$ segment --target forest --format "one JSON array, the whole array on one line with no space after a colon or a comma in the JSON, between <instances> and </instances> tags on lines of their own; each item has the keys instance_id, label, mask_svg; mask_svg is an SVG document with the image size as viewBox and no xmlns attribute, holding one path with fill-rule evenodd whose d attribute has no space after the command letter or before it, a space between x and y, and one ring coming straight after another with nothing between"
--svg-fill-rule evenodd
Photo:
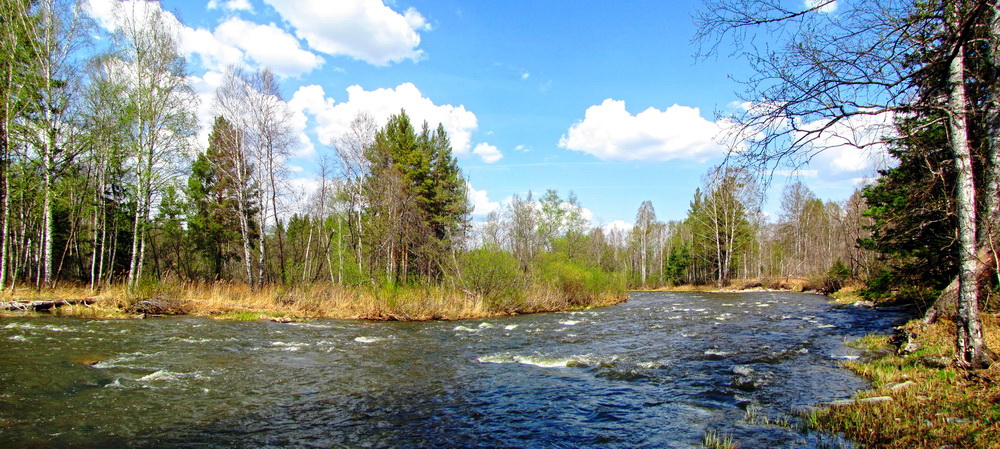
<instances>
[{"instance_id":1,"label":"forest","mask_svg":"<svg viewBox=\"0 0 1000 449\"><path fill-rule=\"evenodd\" d=\"M927 308L968 263L962 254L975 254L980 278L993 261L992 228L997 221L996 152L992 48L977 36L988 32L986 13L977 9L961 18L972 34L949 38L939 15L913 30L931 45L916 47L906 61L917 69L891 87L920 94L920 100L898 105L887 101L883 109L896 111L895 138L884 140L897 164L841 202L820 199L799 179L785 185L777 218L761 212L770 178L761 169L805 146L815 130L772 127L769 121L789 118L820 95L846 95L845 86L858 89L852 79L829 80L805 91L774 87L762 94L788 106L752 109L736 121L749 130L768 130L752 146L705 174L682 221L659 221L651 198L639 206L632 229L604 228L586 222L579 197L554 191L515 197L481 222L472 221L466 184L444 127L414 122L403 109L382 126L364 112L357 116L346 134L326 143L319 161L319 188L305 196L290 187L286 160L296 143L280 83L270 70L231 66L212 100L213 121L207 149L198 144L197 105L176 35L157 8L118 8L120 28L103 40L78 2L4 0L0 138L0 282L6 290L82 285L96 293L113 285L132 290L169 283L239 283L253 288L325 284L353 288L443 287L456 294L486 297L493 308L513 310L542 288L582 305L608 295L622 298L625 290L686 285L788 287L787 279L803 279L808 289L831 293L848 283L864 283L862 295L875 298L897 295ZM703 18L704 39L725 38L726 26L743 26L721 6ZM953 164L955 100L961 103L968 167ZM957 95L946 55L955 38L968 56ZM965 186L971 187L979 217L972 220L975 250L962 237ZM786 59L803 79L816 75L809 59ZM799 137L787 154L773 151L778 138ZM982 282L982 305L988 308L995 280ZM871 113L873 106L856 106L843 119Z\"/></svg>"},{"instance_id":2,"label":"forest","mask_svg":"<svg viewBox=\"0 0 1000 449\"><path fill-rule=\"evenodd\" d=\"M631 231L591 226L581 215L581 202L571 191L565 199L552 189L537 197L516 198L482 223L472 223L465 185L444 128L414 123L403 110L381 128L365 113L356 117L348 134L331 141L320 163L320 189L304 198L288 186L285 160L295 143L280 85L271 71L231 67L212 101L216 115L206 149L198 148L195 112L198 104L187 79L177 40L154 10L119 11L127 20L103 51L94 51L93 26L73 3L12 1L6 6L17 12L4 23L5 41L13 45L4 60L2 247L0 277L5 287L52 288L60 282L85 283L96 291L109 284L138 285L144 278L244 282L252 286L321 281L348 285L434 283L460 274L477 258L515 259L521 270L534 271L547 263L594 271L638 289L681 284L727 284L731 278L818 277L836 265L839 277L867 277L876 267L873 254L856 248L856 242L869 234L864 199L858 193L845 203L823 202L799 181L786 188L779 223L771 223L761 214L762 195L756 179L744 170L721 168L705 175L705 184L691 201L689 217L681 222L658 222L652 201L642 203Z\"/></svg>"}]
</instances>

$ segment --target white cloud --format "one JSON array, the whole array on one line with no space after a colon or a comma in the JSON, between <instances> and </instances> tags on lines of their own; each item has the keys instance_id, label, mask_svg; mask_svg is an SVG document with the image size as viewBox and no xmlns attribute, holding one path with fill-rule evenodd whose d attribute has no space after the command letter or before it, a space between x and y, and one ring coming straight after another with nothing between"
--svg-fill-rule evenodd
<instances>
[{"instance_id":1,"label":"white cloud","mask_svg":"<svg viewBox=\"0 0 1000 449\"><path fill-rule=\"evenodd\" d=\"M792 169L790 170L774 170L771 174L792 178L816 178L819 174L817 170Z\"/></svg>"},{"instance_id":2,"label":"white cloud","mask_svg":"<svg viewBox=\"0 0 1000 449\"><path fill-rule=\"evenodd\" d=\"M264 0L270 5L295 29L297 36L307 41L313 49L331 55L344 55L376 65L383 66L408 59L419 60L424 53L418 49L421 39L419 32L432 29L426 19L415 9L411 8L400 14L384 4L382 0L299 0L295 1L281 0Z\"/></svg>"},{"instance_id":3,"label":"white cloud","mask_svg":"<svg viewBox=\"0 0 1000 449\"><path fill-rule=\"evenodd\" d=\"M321 66L324 61L322 57L301 48L297 39L274 24L262 25L233 17L218 25L213 34L218 44L242 52L245 59L256 62L258 66L270 67L275 73L284 76L297 76L311 71ZM202 54L199 49L205 42L200 40L185 43L193 53Z\"/></svg>"},{"instance_id":4,"label":"white cloud","mask_svg":"<svg viewBox=\"0 0 1000 449\"><path fill-rule=\"evenodd\" d=\"M820 5L824 5L818 9L818 12L825 13L831 13L836 11L838 7L838 2L835 0L832 1L828 0L805 0L804 4L806 8L814 8Z\"/></svg>"},{"instance_id":5,"label":"white cloud","mask_svg":"<svg viewBox=\"0 0 1000 449\"><path fill-rule=\"evenodd\" d=\"M887 112L873 115L857 115L840 121L827 127L820 135L810 142L809 152L815 153L809 161L809 168L816 172L820 178L828 180L842 180L875 175L876 170L888 167L891 162L891 157L885 144L881 143L884 137L895 135L893 114ZM818 130L827 125L830 120L820 120L799 125L799 129L808 130ZM796 137L803 135L799 133Z\"/></svg>"},{"instance_id":6,"label":"white cloud","mask_svg":"<svg viewBox=\"0 0 1000 449\"><path fill-rule=\"evenodd\" d=\"M209 0L207 7L210 10L222 8L231 11L246 11L251 12L254 10L248 0L228 0L224 1L216 0Z\"/></svg>"},{"instance_id":7,"label":"white cloud","mask_svg":"<svg viewBox=\"0 0 1000 449\"><path fill-rule=\"evenodd\" d=\"M199 106L196 113L200 124L200 128L198 138L202 148L207 148L209 138L215 115L213 108L213 103L216 89L222 84L224 74L217 72L207 72L202 77L192 76L188 78L193 90L200 100Z\"/></svg>"},{"instance_id":8,"label":"white cloud","mask_svg":"<svg viewBox=\"0 0 1000 449\"><path fill-rule=\"evenodd\" d=\"M485 163L490 164L497 162L503 157L502 153L494 146L484 142L485 143L480 143L474 148L473 153L480 156Z\"/></svg>"},{"instance_id":9,"label":"white cloud","mask_svg":"<svg viewBox=\"0 0 1000 449\"><path fill-rule=\"evenodd\" d=\"M615 231L625 234L629 233L634 228L633 224L620 220L615 220L608 224L603 226L602 228L605 234Z\"/></svg>"},{"instance_id":10,"label":"white cloud","mask_svg":"<svg viewBox=\"0 0 1000 449\"><path fill-rule=\"evenodd\" d=\"M459 155L466 155L470 153L472 133L478 128L477 119L474 113L466 110L464 106L437 105L431 100L422 96L421 92L411 83L405 83L393 88L382 88L371 91L364 90L361 86L355 85L347 88L348 98L346 102L338 103L327 97L323 87L316 85L303 86L296 91L289 103L290 107L304 116L309 113L316 121L316 132L320 142L327 143L342 135L348 130L350 123L359 112L365 112L373 116L379 126L384 125L390 116L404 109L418 129L425 120L433 130L441 123L449 136L453 151Z\"/></svg>"},{"instance_id":11,"label":"white cloud","mask_svg":"<svg viewBox=\"0 0 1000 449\"><path fill-rule=\"evenodd\" d=\"M674 105L663 111L650 108L634 116L626 110L624 101L606 99L602 104L588 107L584 120L576 122L560 140L559 146L571 150L584 152L606 161L618 160L627 161L637 160L658 161L678 159L702 162L724 153L724 148L715 140L722 130L721 126L702 117L698 108Z\"/></svg>"},{"instance_id":12,"label":"white cloud","mask_svg":"<svg viewBox=\"0 0 1000 449\"><path fill-rule=\"evenodd\" d=\"M202 28L191 28L181 24L171 12L163 11L164 19L178 31L180 51L188 57L197 56L206 69L220 72L228 65L245 65L254 68L270 67L280 77L295 77L309 72L321 66L324 62L323 58L302 48L296 38L274 24L262 25L233 17L223 22L213 31ZM112 30L116 28L115 5L120 4L127 8L159 8L159 2L103 0L89 0L88 4L91 16L105 29Z\"/></svg>"},{"instance_id":13,"label":"white cloud","mask_svg":"<svg viewBox=\"0 0 1000 449\"><path fill-rule=\"evenodd\" d=\"M471 200L474 206L473 210L473 214L479 216L485 216L499 208L500 204L494 201L489 201L487 190L476 190L468 181L466 184L469 199Z\"/></svg>"}]
</instances>

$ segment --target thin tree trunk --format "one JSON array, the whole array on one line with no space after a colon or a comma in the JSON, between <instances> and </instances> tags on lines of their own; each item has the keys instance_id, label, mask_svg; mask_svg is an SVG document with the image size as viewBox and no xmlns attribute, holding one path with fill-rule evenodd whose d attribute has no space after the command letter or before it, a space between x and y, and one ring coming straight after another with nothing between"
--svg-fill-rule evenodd
<instances>
[{"instance_id":1,"label":"thin tree trunk","mask_svg":"<svg viewBox=\"0 0 1000 449\"><path fill-rule=\"evenodd\" d=\"M990 103L988 109L989 137L987 168L986 213L987 218L984 222L986 226L981 231L981 238L989 249L992 255L994 274L1000 282L1000 233L1000 82L993 81L990 92ZM994 77L1000 75L1000 2L993 2L991 25L991 60Z\"/></svg>"},{"instance_id":2,"label":"thin tree trunk","mask_svg":"<svg viewBox=\"0 0 1000 449\"><path fill-rule=\"evenodd\" d=\"M2 225L0 225L0 290L2 290L6 284L8 271L10 218L10 190L9 163L10 147L9 124L9 110L5 108L4 112L3 133L3 143L2 153L0 153L0 168L3 172L2 179L3 184L2 189L3 200L2 203ZM8 78L11 76L8 72Z\"/></svg>"},{"instance_id":3,"label":"thin tree trunk","mask_svg":"<svg viewBox=\"0 0 1000 449\"><path fill-rule=\"evenodd\" d=\"M957 206L959 253L959 285L956 345L956 363L959 367L976 369L988 366L991 362L982 333L979 313L977 271L980 262L977 256L976 227L976 195L972 165L972 156L968 138L966 107L964 46L959 44L952 58L949 69L949 135L957 177ZM952 13L953 17L957 22L957 13Z\"/></svg>"},{"instance_id":4,"label":"thin tree trunk","mask_svg":"<svg viewBox=\"0 0 1000 449\"><path fill-rule=\"evenodd\" d=\"M103 208L101 200L102 184L102 175L100 167L96 166L93 168L98 171L94 189L95 194L94 199L95 208L92 223L92 230L93 234L90 273L90 289L92 294L96 293L96 276L99 250L103 253L103 246L99 246L99 219L103 212Z\"/></svg>"},{"instance_id":5,"label":"thin tree trunk","mask_svg":"<svg viewBox=\"0 0 1000 449\"><path fill-rule=\"evenodd\" d=\"M302 278L302 282L305 282L308 274L310 270L310 251L312 243L314 228L312 225L313 219L308 220L309 224L309 233L307 238L306 247L304 258Z\"/></svg>"},{"instance_id":6,"label":"thin tree trunk","mask_svg":"<svg viewBox=\"0 0 1000 449\"><path fill-rule=\"evenodd\" d=\"M258 238L259 249L258 256L258 287L263 287L265 280L266 247L265 221L266 213L262 210L259 215L258 226L259 235ZM260 199L261 209L263 209L265 204L263 196Z\"/></svg>"}]
</instances>

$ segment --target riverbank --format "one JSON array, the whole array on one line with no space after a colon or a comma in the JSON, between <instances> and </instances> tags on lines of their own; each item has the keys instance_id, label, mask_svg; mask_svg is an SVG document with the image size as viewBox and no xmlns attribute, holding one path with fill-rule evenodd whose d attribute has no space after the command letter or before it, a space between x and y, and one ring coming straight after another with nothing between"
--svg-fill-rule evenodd
<instances>
[{"instance_id":1,"label":"riverbank","mask_svg":"<svg viewBox=\"0 0 1000 449\"><path fill-rule=\"evenodd\" d=\"M859 391L853 399L831 403L806 414L805 421L809 428L843 436L861 447L932 449L949 448L1000 448L1000 362L985 370L969 372L953 368L955 324L949 320L925 325L921 318L915 318L900 329L897 336L870 335L852 343L867 354L859 360L847 361L842 365L872 383L870 389ZM767 289L805 292L816 291L814 283L800 278L764 285L754 280L737 280L720 289L714 286L682 286L660 289L664 291L731 291L735 292ZM1000 314L983 313L983 329L988 348L1000 350ZM864 286L849 284L827 295L840 304L872 304L860 296L859 290Z\"/></svg>"},{"instance_id":2,"label":"riverbank","mask_svg":"<svg viewBox=\"0 0 1000 449\"><path fill-rule=\"evenodd\" d=\"M799 278L779 278L775 279L731 279L728 284L722 287L712 284L697 285L693 284L683 284L645 289L640 289L636 291L693 292L743 292L766 291L811 292L817 292L822 293L823 287L822 281ZM858 282L839 286L835 291L854 292L863 285Z\"/></svg>"},{"instance_id":3,"label":"riverbank","mask_svg":"<svg viewBox=\"0 0 1000 449\"><path fill-rule=\"evenodd\" d=\"M554 287L533 286L520 298L500 303L461 289L436 286L385 287L381 288L341 286L322 284L300 287L268 286L256 289L241 283L176 282L142 287L129 291L123 286L110 286L95 296L86 287L64 287L42 290L20 290L0 295L0 301L59 301L87 299L79 304L61 305L40 313L95 318L139 318L151 315L184 315L207 316L219 319L293 321L319 318L408 321L475 319L531 313L573 310L612 305L627 300L627 292L609 292L569 298ZM0 309L0 316L23 316L39 313Z\"/></svg>"},{"instance_id":4,"label":"riverbank","mask_svg":"<svg viewBox=\"0 0 1000 449\"><path fill-rule=\"evenodd\" d=\"M845 366L871 382L872 388L858 393L855 400L836 404L813 412L806 417L811 428L842 435L864 447L909 448L1000 448L1000 364L994 364L989 370L965 371L953 368L955 324L947 321L926 325L916 319L903 327L899 337L869 336L855 343L868 354L862 359L846 362ZM983 314L983 326L988 348L1000 349L1000 315Z\"/></svg>"}]
</instances>

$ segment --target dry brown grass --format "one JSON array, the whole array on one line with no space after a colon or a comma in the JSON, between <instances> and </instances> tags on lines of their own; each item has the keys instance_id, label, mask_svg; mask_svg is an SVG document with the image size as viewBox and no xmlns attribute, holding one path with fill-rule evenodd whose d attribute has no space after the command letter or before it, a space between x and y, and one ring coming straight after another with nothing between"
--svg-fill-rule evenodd
<instances>
[{"instance_id":1,"label":"dry brown grass","mask_svg":"<svg viewBox=\"0 0 1000 449\"><path fill-rule=\"evenodd\" d=\"M59 315L101 318L125 318L137 315L135 304L150 298L167 298L181 302L187 314L227 319L302 319L319 318L414 321L471 319L517 314L566 310L614 304L626 300L625 296L608 295L583 304L567 301L553 288L536 286L529 291L525 300L513 307L502 309L493 308L480 298L458 289L441 286L412 286L399 288L387 287L383 288L342 286L323 283L292 287L271 285L255 289L244 283L216 282L162 282L152 286L141 286L130 291L119 285L108 287L95 296L85 287L69 287L40 291L18 291L6 294L5 299L55 299L96 298L96 303L89 305L59 307L54 313Z\"/></svg>"},{"instance_id":2,"label":"dry brown grass","mask_svg":"<svg viewBox=\"0 0 1000 449\"><path fill-rule=\"evenodd\" d=\"M805 279L795 278L782 278L764 279L750 278L748 279L736 279L730 280L726 286L720 288L713 284L698 285L690 284L685 284L674 286L667 286L649 290L651 291L692 292L729 292L772 290L801 292L806 290L810 281Z\"/></svg>"}]
</instances>

